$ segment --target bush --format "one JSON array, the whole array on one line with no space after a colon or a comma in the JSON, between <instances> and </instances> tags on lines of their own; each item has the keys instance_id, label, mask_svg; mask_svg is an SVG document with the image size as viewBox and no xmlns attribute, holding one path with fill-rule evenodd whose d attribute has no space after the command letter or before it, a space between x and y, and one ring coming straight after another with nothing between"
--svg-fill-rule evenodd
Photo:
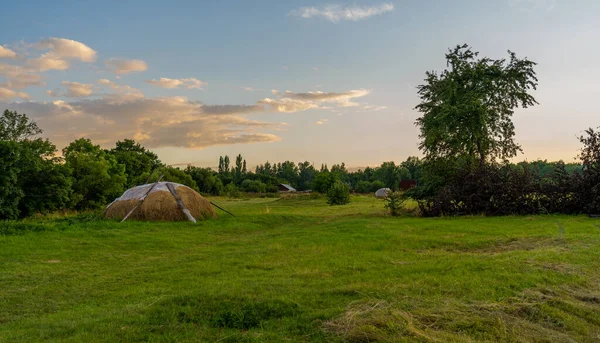
<instances>
[{"instance_id":1,"label":"bush","mask_svg":"<svg viewBox=\"0 0 600 343\"><path fill-rule=\"evenodd\" d=\"M405 201L406 203L407 197L401 192L389 192L384 199L384 207L389 210L392 216L398 216L403 208Z\"/></svg>"},{"instance_id":2,"label":"bush","mask_svg":"<svg viewBox=\"0 0 600 343\"><path fill-rule=\"evenodd\" d=\"M229 197L239 197L240 195L239 189L232 183L230 183L224 187L224 193Z\"/></svg>"},{"instance_id":3,"label":"bush","mask_svg":"<svg viewBox=\"0 0 600 343\"><path fill-rule=\"evenodd\" d=\"M260 193L264 193L266 192L266 188L265 184L260 181L247 179L241 183L241 190L245 192Z\"/></svg>"},{"instance_id":4,"label":"bush","mask_svg":"<svg viewBox=\"0 0 600 343\"><path fill-rule=\"evenodd\" d=\"M331 205L344 205L350 203L350 188L347 184L340 181L336 181L330 188L327 193L327 199L328 197L327 203Z\"/></svg>"},{"instance_id":5,"label":"bush","mask_svg":"<svg viewBox=\"0 0 600 343\"><path fill-rule=\"evenodd\" d=\"M355 189L357 193L365 194L367 193L371 193L372 187L372 182L366 181L361 181L357 183Z\"/></svg>"},{"instance_id":6,"label":"bush","mask_svg":"<svg viewBox=\"0 0 600 343\"><path fill-rule=\"evenodd\" d=\"M312 184L313 191L326 194L332 186L336 181L335 175L329 172L319 172L315 177Z\"/></svg>"}]
</instances>

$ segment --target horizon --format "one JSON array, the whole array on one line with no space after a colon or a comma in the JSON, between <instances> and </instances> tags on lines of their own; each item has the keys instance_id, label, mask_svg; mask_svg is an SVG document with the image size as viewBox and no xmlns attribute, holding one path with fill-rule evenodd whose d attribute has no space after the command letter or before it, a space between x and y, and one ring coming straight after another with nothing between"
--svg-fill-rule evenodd
<instances>
[{"instance_id":1,"label":"horizon","mask_svg":"<svg viewBox=\"0 0 600 343\"><path fill-rule=\"evenodd\" d=\"M265 1L258 4L230 1L211 4L188 2L174 6L154 1L124 3L110 2L57 6L39 1L6 4L0 19L8 26L16 29L0 31L0 107L26 114L38 124L59 150L75 139L84 137L105 148L113 148L116 141L131 138L156 153L164 163L176 166L189 164L214 168L220 156L241 154L253 167L264 162L309 161L316 166L346 163L348 169L376 166L386 161L401 162L411 155L420 157L416 106L419 102L416 86L422 83L426 71L441 71L445 66L444 53L458 44L468 43L481 57L506 58L508 49L537 63L539 89L533 93L540 105L514 111L515 140L525 152L510 161L539 160L575 162L581 145L576 137L589 127L600 127L594 96L600 76L600 47L592 44L600 34L600 3L592 1L530 0L505 0L489 3L466 0L453 5L438 0L425 4L411 4L400 1L329 2L296 0L287 2Z\"/></svg>"}]
</instances>

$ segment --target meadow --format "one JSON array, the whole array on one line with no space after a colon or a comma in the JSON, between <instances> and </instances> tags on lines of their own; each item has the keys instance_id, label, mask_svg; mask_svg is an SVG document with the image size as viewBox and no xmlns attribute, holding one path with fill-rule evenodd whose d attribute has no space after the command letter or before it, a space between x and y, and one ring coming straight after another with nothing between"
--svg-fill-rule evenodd
<instances>
[{"instance_id":1,"label":"meadow","mask_svg":"<svg viewBox=\"0 0 600 343\"><path fill-rule=\"evenodd\" d=\"M600 220L581 216L548 215L511 217L485 217L421 218L408 215L393 218L385 213L381 201L365 196L353 196L348 206L329 206L323 197L305 197L241 199L211 198L215 202L235 214L235 218L219 211L219 219L196 223L115 222L82 215L63 218L50 217L0 223L0 342L134 342L482 342L600 342Z\"/></svg>"}]
</instances>

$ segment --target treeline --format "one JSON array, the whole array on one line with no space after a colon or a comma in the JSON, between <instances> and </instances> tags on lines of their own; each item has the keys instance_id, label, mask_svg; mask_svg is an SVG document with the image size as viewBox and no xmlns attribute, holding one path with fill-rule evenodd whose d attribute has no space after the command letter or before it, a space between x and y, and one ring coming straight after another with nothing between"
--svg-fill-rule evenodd
<instances>
[{"instance_id":1,"label":"treeline","mask_svg":"<svg viewBox=\"0 0 600 343\"><path fill-rule=\"evenodd\" d=\"M152 152L133 140L127 139L117 142L112 149L104 149L85 138L75 140L62 150L62 156L57 158L57 148L48 140L37 137L43 132L24 115L6 110L0 117L0 219L13 219L60 210L85 210L101 208L122 194L128 188L157 180L161 174L163 180L184 184L206 195L220 195L237 196L240 192L257 193L276 193L280 183L288 184L300 191L310 190L326 194L338 180L356 193L372 193L381 188L399 189L401 180L416 180L418 187L410 191L410 195L418 200L424 215L471 213L503 214L510 213L556 211L558 206L569 204L562 212L575 213L579 207L573 203L574 195L597 186L583 186L584 175L590 175L589 168L584 171L585 164L539 161L502 165L486 165L485 173L467 168L468 164L452 163L434 165L416 157L409 157L398 165L392 161L350 172L344 163L317 167L307 161L298 163L290 161L258 164L253 170L249 170L245 159L239 154L232 163L228 155L220 157L217 170L193 166L182 169L166 165ZM570 200L546 200L551 192ZM518 195L506 196L508 189L519 189ZM444 170L446 174L440 177L439 170ZM532 211L532 203L540 205ZM480 199L481 203L474 203L474 199Z\"/></svg>"},{"instance_id":2,"label":"treeline","mask_svg":"<svg viewBox=\"0 0 600 343\"><path fill-rule=\"evenodd\" d=\"M429 160L423 166L424 177L419 186L409 191L407 195L418 201L421 214L425 216L460 215L516 215L557 213L570 214L600 214L600 133L590 128L579 138L583 146L580 156L581 164L567 164L560 162L550 164L541 162L512 164L491 162L482 163L467 156L460 158Z\"/></svg>"},{"instance_id":3,"label":"treeline","mask_svg":"<svg viewBox=\"0 0 600 343\"><path fill-rule=\"evenodd\" d=\"M309 162L296 163L289 161L274 163L266 162L257 166L254 171L248 170L246 160L239 154L232 164L228 156L220 157L218 169L187 166L184 170L163 164L157 155L131 139L119 140L112 149L104 149L85 138L75 140L62 150L62 156L57 156L58 149L47 139L38 138L43 131L24 114L5 110L0 117L0 219L13 219L60 210L85 210L101 208L122 194L124 190L137 185L155 181L162 175L162 180L184 184L204 194L237 196L240 192L265 193L276 193L281 182L300 190L312 190L326 194L337 180L358 192L369 193L383 187L398 189L401 180L419 177L421 161L414 156L397 165L393 162L384 162L381 166L352 172L348 171L344 163L334 165L330 168L322 164L318 170Z\"/></svg>"}]
</instances>

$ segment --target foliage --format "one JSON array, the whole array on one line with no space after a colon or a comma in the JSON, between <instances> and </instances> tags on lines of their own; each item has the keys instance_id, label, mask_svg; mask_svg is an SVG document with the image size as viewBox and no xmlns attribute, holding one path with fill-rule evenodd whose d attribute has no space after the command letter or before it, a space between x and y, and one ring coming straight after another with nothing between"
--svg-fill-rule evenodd
<instances>
[{"instance_id":1,"label":"foliage","mask_svg":"<svg viewBox=\"0 0 600 343\"><path fill-rule=\"evenodd\" d=\"M127 178L126 188L129 188L144 183L150 173L163 165L156 154L148 150L133 140L129 139L123 139L125 140L116 142L116 147L109 151L116 159L118 163L124 165Z\"/></svg>"},{"instance_id":2,"label":"foliage","mask_svg":"<svg viewBox=\"0 0 600 343\"><path fill-rule=\"evenodd\" d=\"M21 218L37 213L42 213L68 207L70 203L71 187L70 169L62 163L60 158L55 157L56 149L48 140L32 137L42 133L35 122L31 122L25 114L5 110L0 119L0 219Z\"/></svg>"},{"instance_id":3,"label":"foliage","mask_svg":"<svg viewBox=\"0 0 600 343\"><path fill-rule=\"evenodd\" d=\"M0 220L9 219L15 219L19 217L18 205L20 200L24 195L22 190L18 185L20 154L19 144L17 142L9 141L0 141Z\"/></svg>"},{"instance_id":4,"label":"foliage","mask_svg":"<svg viewBox=\"0 0 600 343\"><path fill-rule=\"evenodd\" d=\"M329 172L318 172L315 177L312 184L312 190L321 193L327 193L331 187L332 187L336 180L335 176Z\"/></svg>"},{"instance_id":5,"label":"foliage","mask_svg":"<svg viewBox=\"0 0 600 343\"><path fill-rule=\"evenodd\" d=\"M266 185L260 181L256 180L252 180L246 179L241 184L241 185L240 189L245 192L260 193L265 193L266 191Z\"/></svg>"},{"instance_id":6,"label":"foliage","mask_svg":"<svg viewBox=\"0 0 600 343\"><path fill-rule=\"evenodd\" d=\"M350 203L350 189L349 185L341 181L337 180L333 184L327 192L327 203L331 205L344 205Z\"/></svg>"},{"instance_id":7,"label":"foliage","mask_svg":"<svg viewBox=\"0 0 600 343\"><path fill-rule=\"evenodd\" d=\"M220 195L223 191L224 186L222 182L217 175L212 169L208 168L201 168L188 165L184 171L187 174L193 179L198 187L199 191L203 194Z\"/></svg>"},{"instance_id":8,"label":"foliage","mask_svg":"<svg viewBox=\"0 0 600 343\"><path fill-rule=\"evenodd\" d=\"M6 109L0 117L0 141L24 141L42 133L42 131L35 122L29 120L26 114L19 114L15 111L11 111Z\"/></svg>"},{"instance_id":9,"label":"foliage","mask_svg":"<svg viewBox=\"0 0 600 343\"><path fill-rule=\"evenodd\" d=\"M591 213L600 214L600 132L590 128L585 130L585 134L579 137L579 141L584 145L579 156L583 166L581 176L581 185L578 190L581 197L582 206L587 213Z\"/></svg>"},{"instance_id":10,"label":"foliage","mask_svg":"<svg viewBox=\"0 0 600 343\"><path fill-rule=\"evenodd\" d=\"M526 59L518 59L514 52L509 51L509 60L495 60L485 57L477 60L478 52L473 52L467 44L458 46L445 55L449 69L442 71L439 75L435 72L426 72L425 84L418 86L418 93L422 102L415 108L424 115L416 120L416 124L420 129L420 148L425 154L428 160L442 158L465 156L479 160L480 164L498 159L506 159L516 156L520 148L513 140L515 133L511 118L515 108L520 106L524 108L538 104L529 91L537 88L537 79L533 67L537 64Z\"/></svg>"},{"instance_id":11,"label":"foliage","mask_svg":"<svg viewBox=\"0 0 600 343\"><path fill-rule=\"evenodd\" d=\"M391 216L398 216L401 212L407 199L407 197L401 192L397 191L393 191L388 193L384 200L384 208L390 211Z\"/></svg>"},{"instance_id":12,"label":"foliage","mask_svg":"<svg viewBox=\"0 0 600 343\"><path fill-rule=\"evenodd\" d=\"M194 180L189 174L182 170L178 168L169 166L165 166L158 169L152 174L150 182L152 182L160 177L162 173L163 177L161 181L168 181L177 183L182 184L189 187L194 190L199 191L197 184Z\"/></svg>"},{"instance_id":13,"label":"foliage","mask_svg":"<svg viewBox=\"0 0 600 343\"><path fill-rule=\"evenodd\" d=\"M20 151L18 185L25 194L19 203L19 209L20 217L24 217L32 215L36 213L45 213L67 208L71 205L72 189L73 179L71 176L71 169L64 163L62 158L55 157L56 147L48 140L39 139L19 141Z\"/></svg>"},{"instance_id":14,"label":"foliage","mask_svg":"<svg viewBox=\"0 0 600 343\"><path fill-rule=\"evenodd\" d=\"M79 210L86 209L93 209L105 205L121 194L124 190L127 179L125 172L125 166L118 163L115 157L101 149L98 145L93 145L89 139L81 138L71 143L63 150L66 166L72 170L73 182L73 198L74 208Z\"/></svg>"},{"instance_id":15,"label":"foliage","mask_svg":"<svg viewBox=\"0 0 600 343\"><path fill-rule=\"evenodd\" d=\"M239 197L240 195L239 189L238 188L235 184L231 183L224 187L224 191L223 192L229 197Z\"/></svg>"}]
</instances>

